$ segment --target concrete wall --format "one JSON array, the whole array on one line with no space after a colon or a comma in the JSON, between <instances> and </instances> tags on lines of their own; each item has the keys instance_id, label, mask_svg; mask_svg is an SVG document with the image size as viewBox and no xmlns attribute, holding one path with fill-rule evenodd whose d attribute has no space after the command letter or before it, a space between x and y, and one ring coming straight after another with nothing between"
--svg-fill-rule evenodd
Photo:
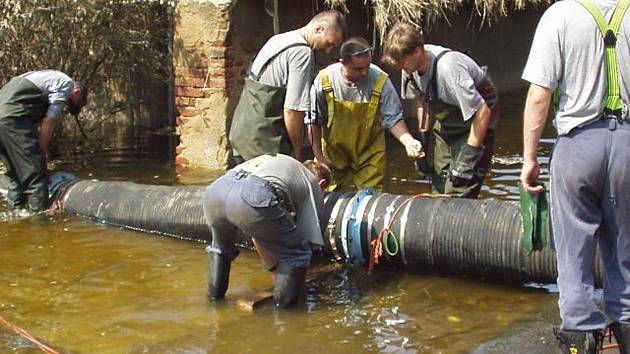
<instances>
[{"instance_id":1,"label":"concrete wall","mask_svg":"<svg viewBox=\"0 0 630 354\"><path fill-rule=\"evenodd\" d=\"M180 0L176 12L177 20L174 56L176 75L176 102L180 115L177 123L181 141L176 151L178 165L225 168L227 160L227 139L232 113L242 90L243 81L250 63L260 48L273 33L272 18L266 14L263 0ZM443 45L459 51L469 51L471 56L481 65L487 65L496 84L502 92L517 89L524 86L520 76L541 11L533 10L513 13L509 18L494 22L491 27L479 25L479 17L473 14L473 8L463 8L456 14L449 15L448 21L443 20L429 21L424 30L427 43ZM316 13L322 10L308 0L279 0L280 24L281 32L301 27ZM350 13L347 18L350 36L362 35L372 42L373 32L370 10L363 5L363 1L350 2ZM327 56L319 53L316 57L319 68L337 60L337 52ZM390 73L395 85L399 88L399 72L384 67ZM406 106L409 116L413 116L413 102L407 102Z\"/></svg>"}]
</instances>

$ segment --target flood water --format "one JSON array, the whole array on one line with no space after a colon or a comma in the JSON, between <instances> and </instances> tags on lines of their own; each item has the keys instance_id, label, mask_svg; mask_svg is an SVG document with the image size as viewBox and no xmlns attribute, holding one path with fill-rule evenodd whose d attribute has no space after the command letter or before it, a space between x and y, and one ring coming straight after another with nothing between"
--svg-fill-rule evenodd
<instances>
[{"instance_id":1,"label":"flood water","mask_svg":"<svg viewBox=\"0 0 630 354\"><path fill-rule=\"evenodd\" d=\"M306 301L295 311L277 312L265 307L255 315L238 309L234 300L272 287L271 277L263 271L255 253L243 252L233 266L227 302L211 307L206 300L207 259L204 245L122 229L79 218L60 215L22 220L6 216L6 204L0 202L3 219L0 223L0 316L27 331L61 353L453 353L467 353L496 338L536 323L540 316L556 311L557 293L543 288L500 284L472 279L431 275L399 274L382 267L369 277L364 269L345 269L309 283ZM177 175L163 137L140 145L82 154L69 154L56 161L57 169L73 172L83 178L106 180L126 180L155 184L208 184L217 174L199 170ZM518 199L517 182L522 160L521 116L523 92L503 96L503 115L497 134L497 152L481 198ZM412 194L431 191L428 181L419 181L399 144L390 144L387 192ZM40 353L37 347L0 324L0 353ZM542 147L542 154L548 156L551 138ZM553 137L553 129L548 129L545 136Z\"/></svg>"}]
</instances>

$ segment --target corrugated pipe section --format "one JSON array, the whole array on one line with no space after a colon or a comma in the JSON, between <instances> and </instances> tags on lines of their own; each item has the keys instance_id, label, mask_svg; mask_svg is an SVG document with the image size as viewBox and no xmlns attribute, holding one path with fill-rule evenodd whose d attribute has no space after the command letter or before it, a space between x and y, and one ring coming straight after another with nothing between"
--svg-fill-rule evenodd
<instances>
[{"instance_id":1,"label":"corrugated pipe section","mask_svg":"<svg viewBox=\"0 0 630 354\"><path fill-rule=\"evenodd\" d=\"M326 196L325 247L329 255L336 260L350 262L356 265L365 265L369 261L372 242L383 228L391 225L392 234L386 241L388 246L382 263L413 271L471 275L477 277L523 282L554 283L557 276L554 252L549 247L528 256L523 252L521 244L521 221L518 203L505 201L434 198L413 198L409 196L364 191L357 193L331 193ZM92 218L102 222L138 230L192 240L208 242L211 236L204 219L201 203L205 188L144 185L126 182L100 182L82 180L70 186L63 197L65 212ZM598 287L602 284L601 260L597 259L596 268ZM246 237L241 235L241 243L249 247Z\"/></svg>"}]
</instances>

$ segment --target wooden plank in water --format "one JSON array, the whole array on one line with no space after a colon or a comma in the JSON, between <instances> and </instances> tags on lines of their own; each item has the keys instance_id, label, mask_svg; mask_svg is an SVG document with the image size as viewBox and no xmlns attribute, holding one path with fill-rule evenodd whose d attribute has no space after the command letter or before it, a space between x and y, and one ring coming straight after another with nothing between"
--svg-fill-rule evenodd
<instances>
[{"instance_id":1,"label":"wooden plank in water","mask_svg":"<svg viewBox=\"0 0 630 354\"><path fill-rule=\"evenodd\" d=\"M236 301L237 308L242 311L252 313L270 303L273 297L272 289L261 291L251 295L240 295ZM340 263L332 263L330 264L324 264L310 267L307 273L306 279L306 283L318 280L324 277L344 269L345 265Z\"/></svg>"}]
</instances>

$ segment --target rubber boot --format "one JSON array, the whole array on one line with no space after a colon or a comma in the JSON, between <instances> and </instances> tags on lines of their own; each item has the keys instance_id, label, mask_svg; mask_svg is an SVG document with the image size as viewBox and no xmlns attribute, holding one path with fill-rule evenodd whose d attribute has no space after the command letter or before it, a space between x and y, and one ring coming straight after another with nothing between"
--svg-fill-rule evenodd
<instances>
[{"instance_id":1,"label":"rubber boot","mask_svg":"<svg viewBox=\"0 0 630 354\"><path fill-rule=\"evenodd\" d=\"M630 324L625 323L621 323L615 322L611 326L613 332L616 340L619 346L619 352L622 354L630 354Z\"/></svg>"},{"instance_id":2,"label":"rubber boot","mask_svg":"<svg viewBox=\"0 0 630 354\"><path fill-rule=\"evenodd\" d=\"M554 327L554 333L559 342L562 353L571 354L594 354L601 350L603 339L603 331L599 330L591 331L579 331L561 330L557 327Z\"/></svg>"},{"instance_id":3,"label":"rubber boot","mask_svg":"<svg viewBox=\"0 0 630 354\"><path fill-rule=\"evenodd\" d=\"M279 265L276 271L276 279L273 294L275 305L280 308L285 308L295 306L306 277L307 267L300 268L296 268L284 265Z\"/></svg>"},{"instance_id":4,"label":"rubber boot","mask_svg":"<svg viewBox=\"0 0 630 354\"><path fill-rule=\"evenodd\" d=\"M208 293L208 299L211 301L215 301L224 299L229 283L229 276L231 265L231 260L226 256L221 254L214 250L208 249L209 257Z\"/></svg>"}]
</instances>

